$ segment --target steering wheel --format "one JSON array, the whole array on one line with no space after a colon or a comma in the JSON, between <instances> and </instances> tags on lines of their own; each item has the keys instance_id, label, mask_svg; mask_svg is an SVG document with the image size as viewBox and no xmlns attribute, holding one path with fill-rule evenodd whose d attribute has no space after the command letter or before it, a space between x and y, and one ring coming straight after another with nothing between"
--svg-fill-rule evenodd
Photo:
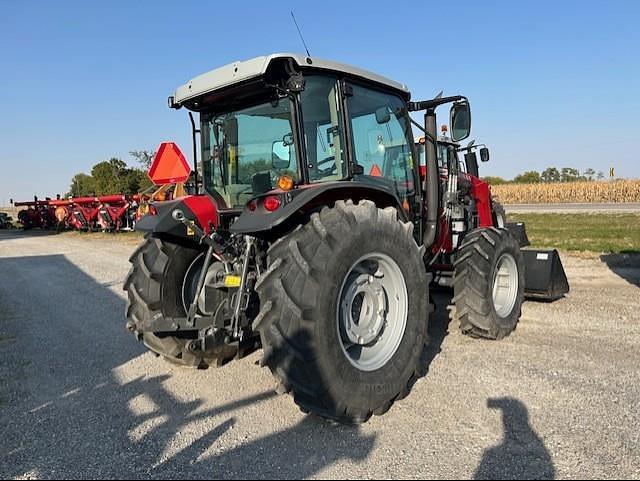
<instances>
[{"instance_id":1,"label":"steering wheel","mask_svg":"<svg viewBox=\"0 0 640 481\"><path fill-rule=\"evenodd\" d=\"M253 189L253 187L251 186L247 186L237 192L236 195L239 195L248 193L252 193Z\"/></svg>"},{"instance_id":2,"label":"steering wheel","mask_svg":"<svg viewBox=\"0 0 640 481\"><path fill-rule=\"evenodd\" d=\"M330 156L318 162L316 166L319 173L323 175L332 174L337 173L337 166L335 162L335 156ZM320 166L331 162L334 164L330 167L325 169L320 168L322 167Z\"/></svg>"}]
</instances>

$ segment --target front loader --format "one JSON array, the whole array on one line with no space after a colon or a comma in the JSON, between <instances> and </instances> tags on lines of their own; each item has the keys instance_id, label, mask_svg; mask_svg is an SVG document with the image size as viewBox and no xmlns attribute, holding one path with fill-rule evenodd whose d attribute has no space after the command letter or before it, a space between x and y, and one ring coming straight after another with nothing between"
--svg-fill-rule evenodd
<instances>
[{"instance_id":1,"label":"front loader","mask_svg":"<svg viewBox=\"0 0 640 481\"><path fill-rule=\"evenodd\" d=\"M492 196L489 184L482 180L479 173L478 150L482 163L489 162L490 153L486 145L471 141L464 147L445 135L441 135L437 143L437 157L442 187L446 186L450 170L457 170L458 185L471 185L470 193L476 198L487 196L490 200L492 222L495 227L508 230L515 236L523 252L525 265L525 297L530 300L550 302L561 298L569 292L569 284L557 250L531 249L524 222L508 222L504 207ZM436 284L449 287L453 285L453 265L443 265L435 278ZM420 174L423 179L426 175L425 146L425 137L420 137L415 145L420 159ZM446 134L448 127L444 124L441 131Z\"/></svg>"},{"instance_id":2,"label":"front loader","mask_svg":"<svg viewBox=\"0 0 640 481\"><path fill-rule=\"evenodd\" d=\"M436 108L450 103L450 131L455 143L469 137L471 126L470 104L463 95L415 102L405 85L354 67L295 54L275 54L225 66L190 80L169 97L169 107L190 110L196 157L196 135L200 134L200 159L194 173L197 194L155 204L136 226L147 238L131 257L133 266L123 288L128 292L127 328L156 353L177 364L193 367L219 366L262 347L262 362L277 379L278 391L290 393L301 409L338 422L357 423L386 412L395 401L407 395L415 379L422 375L430 312L429 287L436 277L450 277L461 328L467 335L498 340L515 330L525 293L525 264L518 240L509 230L495 227L489 189L478 180L462 179L454 165L442 180L437 163ZM154 171L166 171L172 182L184 182L191 172L176 144L163 144L154 162ZM422 176L412 130L411 112L423 112L427 168ZM199 126L192 115L199 114Z\"/></svg>"}]
</instances>

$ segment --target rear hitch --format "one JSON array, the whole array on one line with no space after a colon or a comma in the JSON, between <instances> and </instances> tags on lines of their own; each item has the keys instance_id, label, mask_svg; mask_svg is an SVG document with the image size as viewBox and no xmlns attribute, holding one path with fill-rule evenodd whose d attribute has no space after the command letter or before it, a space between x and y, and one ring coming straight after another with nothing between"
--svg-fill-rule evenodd
<instances>
[{"instance_id":1,"label":"rear hitch","mask_svg":"<svg viewBox=\"0 0 640 481\"><path fill-rule=\"evenodd\" d=\"M143 338L143 333L139 331L137 326L134 322L130 321L128 321L125 326L125 329L130 332L134 334L136 340L141 341Z\"/></svg>"},{"instance_id":2,"label":"rear hitch","mask_svg":"<svg viewBox=\"0 0 640 481\"><path fill-rule=\"evenodd\" d=\"M175 209L172 213L173 219L185 225L187 229L195 231L200 238L200 242L209 245L205 255L204 262L198 281L194 297L191 302L187 314L187 325L194 328L198 309L198 301L205 283L207 274L212 260L214 256L219 257L218 252L222 250L215 238L217 237L215 231L210 234L208 234L197 225L194 221L189 219L185 216L183 211L179 209Z\"/></svg>"},{"instance_id":3,"label":"rear hitch","mask_svg":"<svg viewBox=\"0 0 640 481\"><path fill-rule=\"evenodd\" d=\"M226 335L223 330L212 328L208 328L198 338L191 341L188 346L189 351L193 353L199 353L209 351L223 346L227 344L226 339Z\"/></svg>"}]
</instances>

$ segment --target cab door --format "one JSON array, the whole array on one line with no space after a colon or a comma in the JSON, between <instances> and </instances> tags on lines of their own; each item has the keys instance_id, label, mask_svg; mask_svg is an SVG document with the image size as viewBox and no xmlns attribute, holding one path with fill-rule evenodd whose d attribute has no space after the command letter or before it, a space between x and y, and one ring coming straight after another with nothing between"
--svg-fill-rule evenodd
<instances>
[{"instance_id":1,"label":"cab door","mask_svg":"<svg viewBox=\"0 0 640 481\"><path fill-rule=\"evenodd\" d=\"M351 137L352 162L361 168L362 176L384 181L398 197L408 217L414 219L419 217L419 181L416 175L413 141L413 135L404 100L400 96L372 88L355 84L349 84L349 95L347 99L347 114Z\"/></svg>"}]
</instances>

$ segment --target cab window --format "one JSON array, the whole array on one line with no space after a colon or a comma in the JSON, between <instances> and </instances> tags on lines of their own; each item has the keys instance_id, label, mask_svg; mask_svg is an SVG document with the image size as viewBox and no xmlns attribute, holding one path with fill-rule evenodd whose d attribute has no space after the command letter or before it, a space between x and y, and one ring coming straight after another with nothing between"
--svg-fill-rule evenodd
<instances>
[{"instance_id":1,"label":"cab window","mask_svg":"<svg viewBox=\"0 0 640 481\"><path fill-rule=\"evenodd\" d=\"M347 165L345 159L342 118L339 99L337 78L327 76L320 76L308 75L306 79L305 90L301 93L302 113L302 118L304 125L305 141L309 178L310 182L322 182L339 180L347 176Z\"/></svg>"},{"instance_id":2,"label":"cab window","mask_svg":"<svg viewBox=\"0 0 640 481\"><path fill-rule=\"evenodd\" d=\"M352 150L354 154L354 163L362 167L365 176L384 178L392 184L401 200L405 200L415 194L414 163L412 148L413 139L410 124L403 100L397 96L357 85L352 85L352 95L348 97L348 112L352 135Z\"/></svg>"}]
</instances>

